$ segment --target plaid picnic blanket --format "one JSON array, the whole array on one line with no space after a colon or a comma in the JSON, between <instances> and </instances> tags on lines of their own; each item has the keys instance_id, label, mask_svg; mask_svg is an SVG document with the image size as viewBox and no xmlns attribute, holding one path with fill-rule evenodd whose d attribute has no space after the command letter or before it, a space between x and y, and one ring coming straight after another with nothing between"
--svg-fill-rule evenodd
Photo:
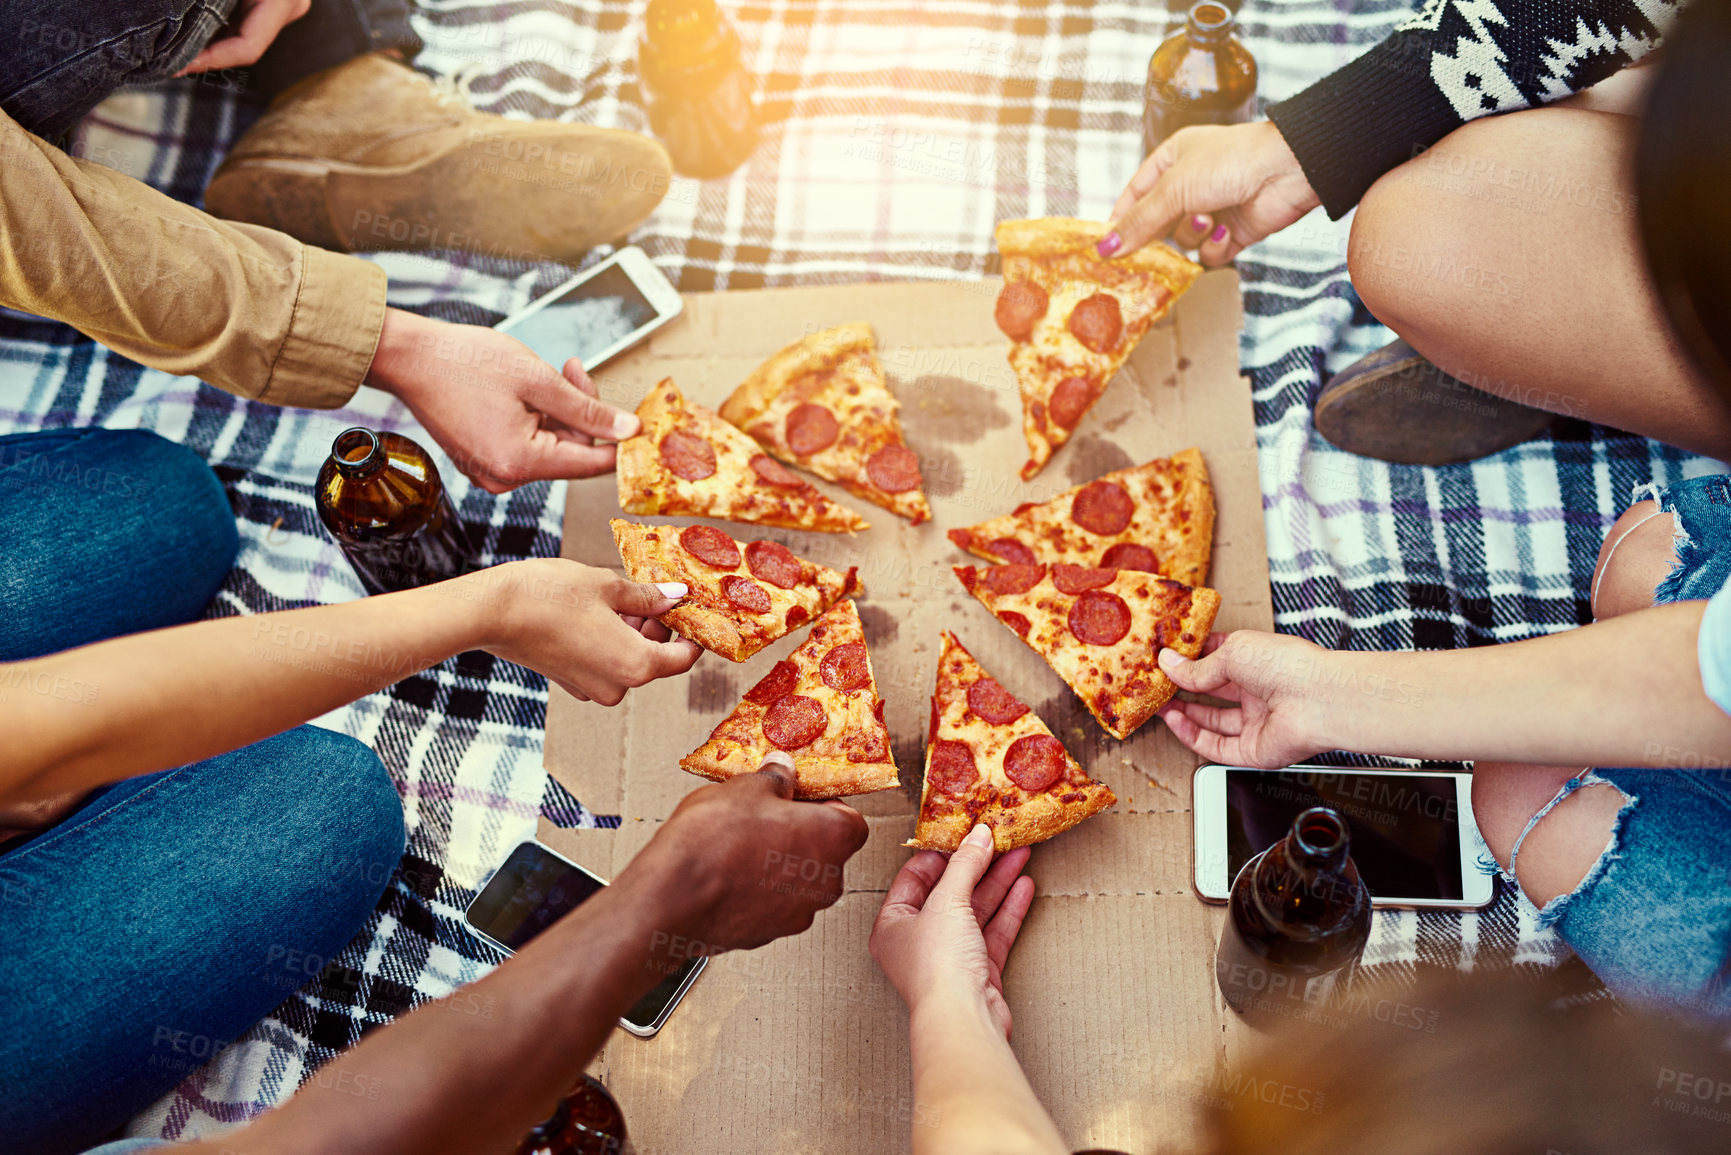
<instances>
[{"instance_id":1,"label":"plaid picnic blanket","mask_svg":"<svg viewBox=\"0 0 1731 1155\"><path fill-rule=\"evenodd\" d=\"M767 123L755 157L728 180L675 182L663 206L633 237L684 291L872 279L969 278L995 271L991 231L997 219L1058 214L1102 218L1138 162L1142 77L1150 52L1183 18L1157 5L995 0L739 0L732 4ZM1509 641L1587 622L1587 587L1601 536L1639 482L1667 483L1718 468L1706 460L1577 421L1490 460L1445 470L1392 467L1335 452L1312 433L1308 409L1323 376L1389 339L1354 297L1344 268L1347 228L1315 215L1244 255L1243 367L1252 379L1277 626L1338 649L1440 648ZM374 1026L478 976L494 961L458 924L480 876L545 813L563 825L606 824L546 778L539 756L547 695L543 679L510 664L453 660L319 720L372 744L396 778L408 817L409 852L368 927L321 975L134 1123L131 1134L190 1138L246 1118L288 1096L316 1066ZM360 596L360 586L315 519L309 487L334 434L352 423L414 430L400 404L366 389L341 412L280 411L129 363L60 326L0 315L0 432L85 424L151 428L204 453L222 478L241 523L242 553L212 614L256 613ZM480 109L647 130L633 65L644 0L424 0L414 15L427 71L461 77ZM111 99L83 126L79 149L193 202L227 146L254 113L214 85L184 83ZM1248 0L1238 19L1261 68L1261 99L1280 100L1375 43L1410 11L1405 0ZM1481 915L1381 914L1367 961L1382 967L1554 966L1568 956L1523 901L1506 893ZM456 320L491 322L567 277L569 269L467 256L379 255L392 280L391 303ZM495 499L445 470L454 497L493 561L557 553L564 485L534 485Z\"/></svg>"}]
</instances>

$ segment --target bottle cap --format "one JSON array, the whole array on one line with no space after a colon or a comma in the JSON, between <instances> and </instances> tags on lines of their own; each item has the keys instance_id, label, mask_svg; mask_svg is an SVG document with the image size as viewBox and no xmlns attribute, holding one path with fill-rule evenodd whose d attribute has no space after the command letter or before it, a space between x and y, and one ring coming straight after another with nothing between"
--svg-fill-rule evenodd
<instances>
[{"instance_id":1,"label":"bottle cap","mask_svg":"<svg viewBox=\"0 0 1731 1155\"><path fill-rule=\"evenodd\" d=\"M1212 43L1226 38L1234 29L1235 19L1232 11L1219 0L1203 0L1190 8L1187 15L1187 30L1191 39L1204 43Z\"/></svg>"}]
</instances>

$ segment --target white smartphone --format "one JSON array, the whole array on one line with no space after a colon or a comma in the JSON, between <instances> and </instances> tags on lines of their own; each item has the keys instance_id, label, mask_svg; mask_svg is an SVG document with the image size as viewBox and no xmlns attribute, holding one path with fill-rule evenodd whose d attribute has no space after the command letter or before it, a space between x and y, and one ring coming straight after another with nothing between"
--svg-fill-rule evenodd
<instances>
[{"instance_id":1,"label":"white smartphone","mask_svg":"<svg viewBox=\"0 0 1731 1155\"><path fill-rule=\"evenodd\" d=\"M683 307L679 294L641 248L626 246L593 268L575 276L496 325L496 329L518 338L547 363L561 369L568 358L576 356L590 373L680 315Z\"/></svg>"},{"instance_id":2,"label":"white smartphone","mask_svg":"<svg viewBox=\"0 0 1731 1155\"><path fill-rule=\"evenodd\" d=\"M487 881L465 910L465 920L472 933L511 954L606 886L606 881L531 839L517 845ZM708 962L706 956L686 960L632 1007L620 1021L621 1027L642 1038L655 1036Z\"/></svg>"},{"instance_id":3,"label":"white smartphone","mask_svg":"<svg viewBox=\"0 0 1731 1155\"><path fill-rule=\"evenodd\" d=\"M1330 806L1346 819L1351 835L1350 853L1377 906L1474 909L1488 905L1495 893L1493 876L1480 865L1491 860L1473 817L1470 804L1470 773L1296 766L1274 771L1212 765L1198 767L1194 779L1195 880L1199 896L1209 902L1226 902L1236 874L1248 860L1286 835L1298 814L1314 805Z\"/></svg>"}]
</instances>

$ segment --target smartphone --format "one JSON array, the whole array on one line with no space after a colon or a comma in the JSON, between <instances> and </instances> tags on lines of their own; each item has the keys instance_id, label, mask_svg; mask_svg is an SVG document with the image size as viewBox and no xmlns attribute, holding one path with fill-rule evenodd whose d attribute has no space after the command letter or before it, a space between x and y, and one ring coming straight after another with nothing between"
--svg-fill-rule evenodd
<instances>
[{"instance_id":1,"label":"smartphone","mask_svg":"<svg viewBox=\"0 0 1731 1155\"><path fill-rule=\"evenodd\" d=\"M546 362L561 370L569 357L576 356L590 372L676 318L684 308L679 294L641 248L629 245L593 268L572 278L496 325L496 329L516 337Z\"/></svg>"},{"instance_id":2,"label":"smartphone","mask_svg":"<svg viewBox=\"0 0 1731 1155\"><path fill-rule=\"evenodd\" d=\"M1479 865L1490 860L1470 809L1470 773L1295 766L1275 771L1213 765L1199 767L1194 776L1195 882L1204 901L1226 902L1233 878L1249 859L1286 836L1296 815L1313 806L1329 806L1341 814L1351 831L1350 852L1376 906L1471 909L1487 906L1494 896L1494 877Z\"/></svg>"},{"instance_id":3,"label":"smartphone","mask_svg":"<svg viewBox=\"0 0 1731 1155\"><path fill-rule=\"evenodd\" d=\"M530 839L515 847L467 907L464 918L473 934L512 954L607 885L601 878ZM667 976L620 1019L620 1026L645 1039L656 1035L708 962L707 957L692 959Z\"/></svg>"}]
</instances>

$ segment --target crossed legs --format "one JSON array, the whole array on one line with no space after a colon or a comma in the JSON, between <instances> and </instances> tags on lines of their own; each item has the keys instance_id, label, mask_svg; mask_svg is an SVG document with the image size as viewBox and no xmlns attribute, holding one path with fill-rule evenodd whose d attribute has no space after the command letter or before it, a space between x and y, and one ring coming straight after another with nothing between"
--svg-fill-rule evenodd
<instances>
[{"instance_id":1,"label":"crossed legs","mask_svg":"<svg viewBox=\"0 0 1731 1155\"><path fill-rule=\"evenodd\" d=\"M1352 230L1348 259L1353 284L1369 310L1439 368L1475 388L1531 406L1620 428L1722 459L1731 455L1731 421L1714 392L1691 368L1671 335L1648 277L1637 228L1631 164L1640 118L1596 109L1610 104L1577 101L1474 121L1458 129L1429 151L1384 175L1362 199Z\"/></svg>"}]
</instances>

